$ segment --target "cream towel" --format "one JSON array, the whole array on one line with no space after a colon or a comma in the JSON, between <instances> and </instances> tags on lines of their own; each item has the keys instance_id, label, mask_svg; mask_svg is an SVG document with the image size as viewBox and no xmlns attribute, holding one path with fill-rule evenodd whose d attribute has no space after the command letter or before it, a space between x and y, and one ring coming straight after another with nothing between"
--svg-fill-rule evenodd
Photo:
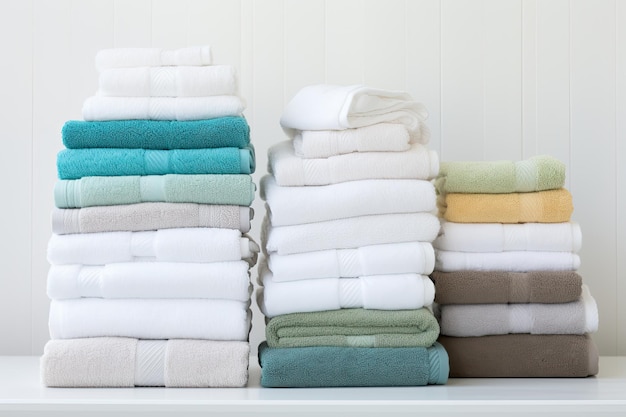
<instances>
[{"instance_id":1,"label":"cream towel","mask_svg":"<svg viewBox=\"0 0 626 417\"><path fill-rule=\"evenodd\" d=\"M542 271L577 270L580 266L580 259L578 255L571 252L514 251L510 252L477 252L473 253L435 250L435 270L446 272L465 270L477 270L488 271L493 270L515 272Z\"/></svg>"},{"instance_id":2,"label":"cream towel","mask_svg":"<svg viewBox=\"0 0 626 417\"><path fill-rule=\"evenodd\" d=\"M100 50L96 55L95 60L96 68L100 71L110 68L145 67L146 66L172 66L176 65L195 66L212 65L212 56L210 46L194 46L173 50L166 50L158 48L113 48Z\"/></svg>"}]
</instances>

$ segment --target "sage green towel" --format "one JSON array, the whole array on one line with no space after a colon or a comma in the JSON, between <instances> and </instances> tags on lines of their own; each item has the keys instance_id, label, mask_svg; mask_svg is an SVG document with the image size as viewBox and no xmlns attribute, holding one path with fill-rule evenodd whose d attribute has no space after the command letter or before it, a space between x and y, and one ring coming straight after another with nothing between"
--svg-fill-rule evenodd
<instances>
[{"instance_id":1,"label":"sage green towel","mask_svg":"<svg viewBox=\"0 0 626 417\"><path fill-rule=\"evenodd\" d=\"M269 321L266 327L267 344L271 347L296 347L319 346L354 347L427 347L432 345L436 340L439 334L439 326L437 320L427 308L412 310L393 310L345 309L306 313L295 313L276 316Z\"/></svg>"}]
</instances>

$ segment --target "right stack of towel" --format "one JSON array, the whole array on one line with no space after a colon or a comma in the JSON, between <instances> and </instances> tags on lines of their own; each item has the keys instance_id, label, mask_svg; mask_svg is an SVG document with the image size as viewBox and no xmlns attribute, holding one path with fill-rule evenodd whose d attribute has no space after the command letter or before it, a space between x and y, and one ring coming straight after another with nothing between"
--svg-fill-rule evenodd
<instances>
[{"instance_id":1,"label":"right stack of towel","mask_svg":"<svg viewBox=\"0 0 626 417\"><path fill-rule=\"evenodd\" d=\"M598 329L598 307L576 270L580 264L578 254L582 239L579 225L570 221L573 207L571 194L564 188L565 165L552 157L541 155L523 161L471 162L444 162L435 182L442 225L441 235L433 242L436 252L436 267L431 277L435 285L441 332L439 341L449 352L451 377L584 377L598 373L598 350L589 335Z\"/></svg>"}]
</instances>

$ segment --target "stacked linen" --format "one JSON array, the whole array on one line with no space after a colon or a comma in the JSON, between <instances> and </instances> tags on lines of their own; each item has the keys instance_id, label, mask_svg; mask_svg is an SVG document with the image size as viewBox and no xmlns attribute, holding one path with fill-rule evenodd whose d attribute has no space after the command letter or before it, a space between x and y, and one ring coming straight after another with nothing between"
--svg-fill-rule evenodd
<instances>
[{"instance_id":1,"label":"stacked linen","mask_svg":"<svg viewBox=\"0 0 626 417\"><path fill-rule=\"evenodd\" d=\"M53 233L48 246L49 271L47 289L51 302L49 324L51 337L41 361L42 382L49 387L121 387L144 386L188 387L239 387L247 384L248 375L251 283L248 269L256 262L258 246L243 233L249 231L255 187L249 174L254 170L254 154L231 66L211 66L210 51L206 46L172 51L153 49L118 49L101 51L95 58L101 71L98 94L86 101L83 111L84 121L67 121L62 130L65 148L57 158L59 180L55 187L55 208L52 214Z\"/></svg>"},{"instance_id":2,"label":"stacked linen","mask_svg":"<svg viewBox=\"0 0 626 417\"><path fill-rule=\"evenodd\" d=\"M448 360L445 350L436 341L440 328L429 307L434 300L434 287L427 276L434 268L434 252L431 243L439 231L439 221L432 212L436 207L434 186L429 182L438 172L438 156L424 145L428 140L425 109L404 93L370 89L362 86L350 87L318 85L303 88L286 107L280 123L291 139L269 149L269 175L262 178L260 189L267 208L261 236L265 258L260 262L257 299L266 319L266 341L259 346L259 361L262 368L261 385L267 387L379 386L443 384L448 380Z\"/></svg>"},{"instance_id":3,"label":"stacked linen","mask_svg":"<svg viewBox=\"0 0 626 417\"><path fill-rule=\"evenodd\" d=\"M577 254L581 247L582 237L579 225L569 220L573 209L571 194L564 188L565 168L563 163L548 156L538 156L519 162L442 162L441 172L436 181L440 214L443 218L441 235L435 240L436 265L431 277L435 285L441 332L439 340L450 355L450 375L456 377L585 377L598 372L598 350L589 335L598 329L598 313L596 303L576 270L581 262Z\"/></svg>"}]
</instances>

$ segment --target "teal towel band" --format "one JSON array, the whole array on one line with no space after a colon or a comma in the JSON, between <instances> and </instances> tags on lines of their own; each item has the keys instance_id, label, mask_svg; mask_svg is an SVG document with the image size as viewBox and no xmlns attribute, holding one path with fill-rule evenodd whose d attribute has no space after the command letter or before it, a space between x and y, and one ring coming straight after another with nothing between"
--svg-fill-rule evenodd
<instances>
[{"instance_id":1,"label":"teal towel band","mask_svg":"<svg viewBox=\"0 0 626 417\"><path fill-rule=\"evenodd\" d=\"M155 150L146 150L144 156L145 166L145 170L144 175L158 175L166 173L170 170L169 163L169 154L167 151Z\"/></svg>"},{"instance_id":2,"label":"teal towel band","mask_svg":"<svg viewBox=\"0 0 626 417\"><path fill-rule=\"evenodd\" d=\"M80 193L75 193L75 189L77 185L74 181L57 181L54 187L54 191L55 205L58 207L81 207L80 197Z\"/></svg>"},{"instance_id":3,"label":"teal towel band","mask_svg":"<svg viewBox=\"0 0 626 417\"><path fill-rule=\"evenodd\" d=\"M444 347L436 341L428 350L430 368L429 369L429 379L428 383L431 384L441 385L447 382L449 374L449 357Z\"/></svg>"}]
</instances>

